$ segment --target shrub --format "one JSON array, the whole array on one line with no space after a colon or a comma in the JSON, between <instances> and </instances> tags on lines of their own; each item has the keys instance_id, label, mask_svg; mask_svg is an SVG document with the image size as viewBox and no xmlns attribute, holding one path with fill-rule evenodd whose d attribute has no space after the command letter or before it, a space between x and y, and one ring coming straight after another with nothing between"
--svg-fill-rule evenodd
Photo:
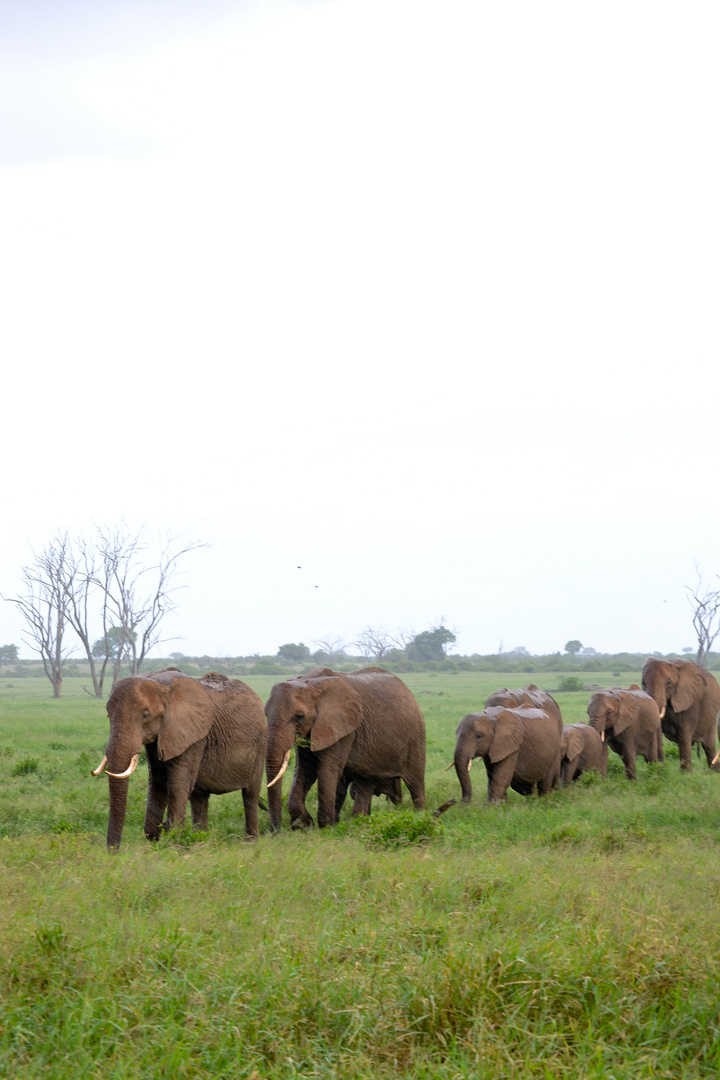
<instances>
[{"instance_id":1,"label":"shrub","mask_svg":"<svg viewBox=\"0 0 720 1080\"><path fill-rule=\"evenodd\" d=\"M577 676L562 676L559 681L559 690L562 692L583 691L584 687L583 680Z\"/></svg>"},{"instance_id":2,"label":"shrub","mask_svg":"<svg viewBox=\"0 0 720 1080\"><path fill-rule=\"evenodd\" d=\"M39 759L31 757L26 757L17 763L12 770L12 775L17 776L26 775L38 772L39 766Z\"/></svg>"}]
</instances>

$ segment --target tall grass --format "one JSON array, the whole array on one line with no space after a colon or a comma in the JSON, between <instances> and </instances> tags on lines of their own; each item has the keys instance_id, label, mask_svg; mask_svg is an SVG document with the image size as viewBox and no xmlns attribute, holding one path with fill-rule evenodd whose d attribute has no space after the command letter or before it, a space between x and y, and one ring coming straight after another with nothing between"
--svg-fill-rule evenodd
<instances>
[{"instance_id":1,"label":"tall grass","mask_svg":"<svg viewBox=\"0 0 720 1080\"><path fill-rule=\"evenodd\" d=\"M37 700L0 685L0 1077L181 1077L456 1078L460 1077L701 1078L720 1072L718 937L720 778L698 762L690 775L680 775L677 756L658 767L639 763L637 783L626 781L618 758L605 782L589 777L540 801L511 794L505 806L485 806L483 771L476 763L476 802L435 819L377 801L370 822L344 818L336 829L242 840L242 800L235 794L211 799L209 832L198 840L184 830L151 846L142 837L145 784L131 781L131 810L119 856L105 853L107 782L88 775L102 755L108 727L102 704L84 696ZM428 797L430 808L458 794L455 774L446 772L458 720L499 686L497 675L408 675L429 724ZM588 692L558 695L566 720L581 719ZM15 771L28 758L38 761L35 770ZM272 678L253 681L266 697Z\"/></svg>"}]
</instances>

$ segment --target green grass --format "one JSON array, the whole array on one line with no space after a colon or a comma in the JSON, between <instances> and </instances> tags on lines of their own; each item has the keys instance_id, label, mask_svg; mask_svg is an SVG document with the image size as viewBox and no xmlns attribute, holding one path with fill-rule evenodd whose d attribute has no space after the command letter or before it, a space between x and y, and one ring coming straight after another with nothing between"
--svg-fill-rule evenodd
<instances>
[{"instance_id":1,"label":"green grass","mask_svg":"<svg viewBox=\"0 0 720 1080\"><path fill-rule=\"evenodd\" d=\"M61 701L49 699L49 683L28 679L14 686L0 685L0 1077L162 1077L292 1078L571 1078L694 1080L720 1072L720 932L717 915L720 892L720 777L695 760L692 774L680 775L676 753L662 766L638 765L638 782L629 784L612 753L607 782L590 777L541 801L510 794L506 805L486 806L484 769L474 766L475 802L450 808L439 820L376 800L370 821L344 818L336 829L242 840L242 800L238 793L211 799L209 832L194 837L187 829L152 846L142 838L145 765L130 782L130 810L120 855L106 854L107 780L89 775L102 756L108 730L104 707L67 681ZM450 771L456 723L504 682L556 690L560 675L424 674L405 677L426 715L428 730L428 808L459 795L456 776ZM589 693L557 693L566 723L584 719ZM274 678L247 679L265 699ZM584 682L610 681L593 672Z\"/></svg>"}]
</instances>

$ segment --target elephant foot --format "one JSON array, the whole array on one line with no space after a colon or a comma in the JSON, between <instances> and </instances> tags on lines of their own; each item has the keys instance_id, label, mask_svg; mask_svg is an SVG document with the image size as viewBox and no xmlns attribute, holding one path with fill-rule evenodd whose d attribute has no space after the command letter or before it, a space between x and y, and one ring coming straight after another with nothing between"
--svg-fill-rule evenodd
<instances>
[{"instance_id":1,"label":"elephant foot","mask_svg":"<svg viewBox=\"0 0 720 1080\"><path fill-rule=\"evenodd\" d=\"M309 814L307 817L299 818L291 821L291 828L294 830L303 830L315 827L315 823L312 817Z\"/></svg>"}]
</instances>

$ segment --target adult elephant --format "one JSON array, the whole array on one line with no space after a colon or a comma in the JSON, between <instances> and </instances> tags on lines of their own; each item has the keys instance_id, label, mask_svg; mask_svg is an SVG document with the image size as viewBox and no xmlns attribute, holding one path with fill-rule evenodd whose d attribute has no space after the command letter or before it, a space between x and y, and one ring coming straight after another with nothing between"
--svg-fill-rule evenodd
<instances>
[{"instance_id":1,"label":"adult elephant","mask_svg":"<svg viewBox=\"0 0 720 1080\"><path fill-rule=\"evenodd\" d=\"M539 689L536 685L531 683L527 687L520 689L514 689L502 688L488 697L484 707L502 705L511 708L523 706L542 710L554 718L562 730L562 719L560 707L554 698L546 692Z\"/></svg>"},{"instance_id":2,"label":"adult elephant","mask_svg":"<svg viewBox=\"0 0 720 1080\"><path fill-rule=\"evenodd\" d=\"M382 669L372 667L347 674L322 667L275 685L267 702L268 738L266 768L271 829L278 830L281 822L281 778L287 766L291 750L296 747L295 771L287 804L293 828L315 824L304 802L316 780L318 785L318 826L334 825L348 785L353 784L355 795L354 813L368 813L369 802L376 789L399 791L399 779L407 784L416 810L425 806L424 780L426 741L424 718L411 692L399 678Z\"/></svg>"},{"instance_id":3,"label":"adult elephant","mask_svg":"<svg viewBox=\"0 0 720 1080\"><path fill-rule=\"evenodd\" d=\"M690 770L692 744L696 743L703 747L708 765L713 768L719 768L715 760L717 719L720 708L720 685L711 673L690 660L665 660L649 657L644 666L642 676L642 686L657 704L660 714L663 734L678 745L681 769Z\"/></svg>"},{"instance_id":4,"label":"adult elephant","mask_svg":"<svg viewBox=\"0 0 720 1080\"><path fill-rule=\"evenodd\" d=\"M607 771L607 744L596 729L585 723L574 723L563 727L561 738L561 776L563 784L567 785L578 779L583 772L595 771L605 778Z\"/></svg>"},{"instance_id":5,"label":"adult elephant","mask_svg":"<svg viewBox=\"0 0 720 1080\"><path fill-rule=\"evenodd\" d=\"M622 757L626 775L629 780L636 780L636 760L638 753L648 762L656 762L664 760L659 710L654 700L646 693L638 688L625 689L611 688L596 692L591 698L588 706L589 726L596 730L602 739L606 738L611 749Z\"/></svg>"},{"instance_id":6,"label":"adult elephant","mask_svg":"<svg viewBox=\"0 0 720 1080\"><path fill-rule=\"evenodd\" d=\"M457 727L454 764L462 792L462 802L469 803L473 795L469 772L473 760L478 757L483 758L488 778L488 802L504 801L509 787L523 795L531 795L536 788L540 796L545 794L559 781L561 720L545 710L526 706L508 707L500 704L487 706L483 711L466 715Z\"/></svg>"},{"instance_id":7,"label":"adult elephant","mask_svg":"<svg viewBox=\"0 0 720 1080\"><path fill-rule=\"evenodd\" d=\"M206 828L209 796L242 789L247 837L258 837L258 805L266 746L267 728L261 698L245 684L213 672L197 680L172 667L146 675L121 679L115 686L106 706L110 722L110 737L102 764L92 774L99 775L107 768L110 806L107 844L112 850L120 847L125 817L129 780L137 765L140 752L145 747L149 771L149 780L144 832L148 839L158 839L167 808L167 828L183 821L189 799L194 826Z\"/></svg>"}]
</instances>

